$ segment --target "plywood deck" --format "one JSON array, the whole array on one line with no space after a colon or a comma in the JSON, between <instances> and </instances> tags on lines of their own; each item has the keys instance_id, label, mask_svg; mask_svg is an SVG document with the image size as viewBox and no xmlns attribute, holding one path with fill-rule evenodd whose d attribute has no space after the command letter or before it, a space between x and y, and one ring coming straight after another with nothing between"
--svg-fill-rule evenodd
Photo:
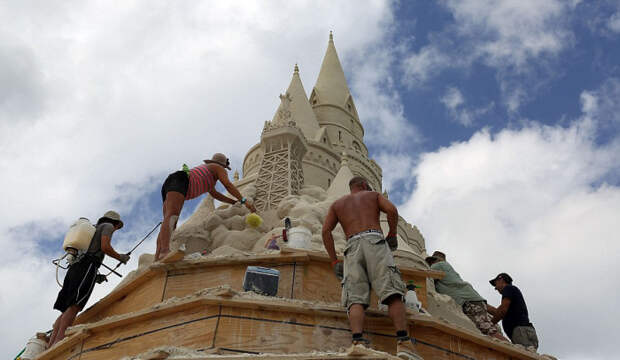
<instances>
[{"instance_id":1,"label":"plywood deck","mask_svg":"<svg viewBox=\"0 0 620 360\"><path fill-rule=\"evenodd\" d=\"M346 312L336 304L320 304L266 297L239 295L231 298L231 289L221 289L218 295L195 296L159 305L133 313L110 318L83 326L55 347L42 354L41 359L116 359L123 356L139 354L160 346L182 346L199 350L218 348L228 352L252 354L261 353L310 353L314 351L337 351L350 345L350 334ZM410 333L417 339L419 352L427 359L540 359L537 355L425 316L409 314ZM396 340L390 319L383 313L371 309L367 314L365 326L366 334L376 349L390 353L395 353Z\"/></svg>"}]
</instances>

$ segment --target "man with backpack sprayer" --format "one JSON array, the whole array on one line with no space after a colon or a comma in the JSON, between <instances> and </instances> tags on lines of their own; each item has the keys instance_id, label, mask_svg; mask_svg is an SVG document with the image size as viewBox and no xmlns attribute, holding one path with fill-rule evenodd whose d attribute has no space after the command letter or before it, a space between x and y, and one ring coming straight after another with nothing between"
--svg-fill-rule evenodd
<instances>
[{"instance_id":1,"label":"man with backpack sprayer","mask_svg":"<svg viewBox=\"0 0 620 360\"><path fill-rule=\"evenodd\" d=\"M107 211L97 222L96 229L86 253L79 260L70 266L65 276L62 287L53 308L62 312L55 322L48 344L48 348L64 338L67 327L71 326L78 312L82 310L89 298L98 279L98 269L107 254L125 264L130 260L129 254L118 254L111 245L112 234L123 227L123 223L118 213L114 211Z\"/></svg>"},{"instance_id":2,"label":"man with backpack sprayer","mask_svg":"<svg viewBox=\"0 0 620 360\"><path fill-rule=\"evenodd\" d=\"M211 160L204 160L205 163L190 169L184 163L183 170L174 172L167 177L162 187L161 192L163 203L163 222L157 240L157 246L155 256L155 261L163 259L170 251L169 244L172 232L176 229L177 222L185 200L190 200L208 192L217 200L230 204L236 204L237 200L231 199L215 190L215 184L219 180L229 193L235 197L252 212L256 212L255 208L238 190L230 181L226 169L231 170L229 160L224 154L216 153Z\"/></svg>"}]
</instances>

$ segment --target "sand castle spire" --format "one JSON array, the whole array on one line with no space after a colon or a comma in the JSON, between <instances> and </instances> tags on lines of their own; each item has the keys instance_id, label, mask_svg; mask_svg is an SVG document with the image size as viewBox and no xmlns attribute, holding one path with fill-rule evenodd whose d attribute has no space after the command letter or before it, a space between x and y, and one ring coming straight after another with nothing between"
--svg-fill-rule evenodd
<instances>
[{"instance_id":1,"label":"sand castle spire","mask_svg":"<svg viewBox=\"0 0 620 360\"><path fill-rule=\"evenodd\" d=\"M282 112L284 105L288 107L287 111L290 111L291 118L302 131L306 138L313 138L319 129L319 125L315 115L310 105L299 74L299 68L297 64L295 64L293 75L285 95L288 95L290 99L290 103L281 102L281 103L274 116L274 121L276 121L278 117Z\"/></svg>"},{"instance_id":2,"label":"sand castle spire","mask_svg":"<svg viewBox=\"0 0 620 360\"><path fill-rule=\"evenodd\" d=\"M334 44L332 31L331 31L326 52L324 56L319 75L311 96L311 101L313 105L328 104L338 105L344 107L347 100L350 95L350 91L348 87L344 72L341 64Z\"/></svg>"}]
</instances>

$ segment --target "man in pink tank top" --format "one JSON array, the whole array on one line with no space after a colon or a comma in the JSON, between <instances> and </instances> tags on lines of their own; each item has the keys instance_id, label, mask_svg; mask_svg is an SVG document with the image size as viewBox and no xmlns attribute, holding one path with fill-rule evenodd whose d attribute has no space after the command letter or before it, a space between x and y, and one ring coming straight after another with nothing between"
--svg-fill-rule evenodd
<instances>
[{"instance_id":1,"label":"man in pink tank top","mask_svg":"<svg viewBox=\"0 0 620 360\"><path fill-rule=\"evenodd\" d=\"M235 204L238 200L231 199L215 190L215 184L219 180L229 193L235 197L251 211L256 212L255 208L251 202L247 201L230 181L226 169L230 170L229 160L224 154L216 153L211 160L204 160L205 163L191 169L180 170L169 175L163 184L161 192L163 203L163 222L157 240L157 247L155 255L155 261L162 259L170 252L169 244L171 235L175 228L185 200L191 199L208 192L215 199L230 204Z\"/></svg>"}]
</instances>

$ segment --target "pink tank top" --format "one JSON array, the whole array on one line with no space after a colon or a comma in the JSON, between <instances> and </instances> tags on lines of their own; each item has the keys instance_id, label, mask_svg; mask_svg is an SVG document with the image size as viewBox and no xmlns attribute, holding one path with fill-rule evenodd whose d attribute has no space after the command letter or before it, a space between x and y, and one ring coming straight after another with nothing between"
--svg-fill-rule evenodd
<instances>
[{"instance_id":1,"label":"pink tank top","mask_svg":"<svg viewBox=\"0 0 620 360\"><path fill-rule=\"evenodd\" d=\"M203 164L193 168L189 172L189 184L186 196L186 200L192 199L212 190L214 188L216 180L214 176L208 168L206 164Z\"/></svg>"}]
</instances>

